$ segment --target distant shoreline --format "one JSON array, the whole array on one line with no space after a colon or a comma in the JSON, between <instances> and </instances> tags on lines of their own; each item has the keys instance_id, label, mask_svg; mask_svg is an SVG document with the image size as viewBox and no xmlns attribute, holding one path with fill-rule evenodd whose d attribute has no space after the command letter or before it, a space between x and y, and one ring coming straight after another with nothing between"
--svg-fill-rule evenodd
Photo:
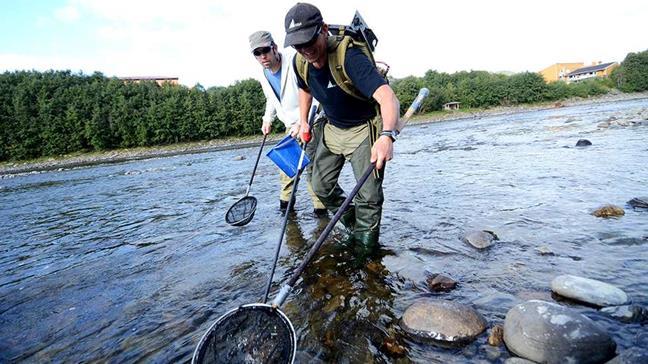
<instances>
[{"instance_id":1,"label":"distant shoreline","mask_svg":"<svg viewBox=\"0 0 648 364\"><path fill-rule=\"evenodd\" d=\"M119 163L129 161L173 156L187 154L192 154L249 147L261 144L262 137L261 135L244 138L222 139L205 142L197 142L144 148L122 149L108 151L79 154L20 162L0 162L0 179L22 174L62 170L73 168L112 163ZM648 98L648 92L641 93L610 93L601 96L584 99L570 99L548 103L502 107L497 107L483 110L450 112L441 114L435 113L420 115L413 118L411 124L424 124L443 121L449 121L480 118L491 116L514 114L553 108L613 102ZM277 134L269 137L268 144L279 140L283 135Z\"/></svg>"}]
</instances>

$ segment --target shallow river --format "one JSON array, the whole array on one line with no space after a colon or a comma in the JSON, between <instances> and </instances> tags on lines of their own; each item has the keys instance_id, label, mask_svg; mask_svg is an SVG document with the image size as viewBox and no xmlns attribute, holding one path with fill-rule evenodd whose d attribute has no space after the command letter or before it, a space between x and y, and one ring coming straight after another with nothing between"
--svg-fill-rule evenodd
<instances>
[{"instance_id":1,"label":"shallow river","mask_svg":"<svg viewBox=\"0 0 648 364\"><path fill-rule=\"evenodd\" d=\"M389 165L384 185L386 197L379 256L368 262L359 262L335 244L342 238L341 230L335 230L282 308L297 329L300 362L502 362L511 355L504 346L493 348L486 344L487 332L466 346L448 348L415 342L404 334L397 324L405 309L419 297L436 297L474 305L490 325L501 324L508 309L518 301L538 297L575 307L610 333L620 350L648 343L645 326L621 323L593 309L551 296L550 281L559 274L573 274L604 281L622 288L634 303L648 306L648 212L626 206L630 198L648 195L648 125L598 129L597 124L611 117L638 120L637 114L648 109L648 99L644 99L410 126L395 145L395 158ZM227 208L244 194L257 150L250 148L18 176L0 180L0 362L186 362L202 334L219 315L240 304L261 300L281 226L277 189L277 168L263 156L251 193L260 202L254 220L246 227L231 227L223 221ZM327 222L313 217L305 189L300 190L296 218L290 222L277 270L273 292L287 280ZM494 231L501 241L481 252L461 241L462 235L473 229ZM425 281L433 273L446 273L458 281L458 288L448 293L430 293ZM589 213L607 202L626 208L622 218L600 219ZM406 348L405 356L395 357L382 344L394 341ZM342 185L349 191L353 183L349 169L343 171ZM592 140L593 146L575 148L577 139Z\"/></svg>"}]
</instances>

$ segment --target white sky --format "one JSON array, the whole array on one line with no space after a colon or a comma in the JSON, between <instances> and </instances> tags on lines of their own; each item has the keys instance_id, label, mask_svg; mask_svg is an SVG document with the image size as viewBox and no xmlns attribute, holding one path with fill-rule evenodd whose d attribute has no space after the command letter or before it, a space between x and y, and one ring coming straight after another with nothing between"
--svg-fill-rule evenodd
<instances>
[{"instance_id":1,"label":"white sky","mask_svg":"<svg viewBox=\"0 0 648 364\"><path fill-rule=\"evenodd\" d=\"M283 45L283 23L285 14L296 0L258 1L184 0L180 1L96 0L59 0L46 9L22 9L14 16L23 18L19 44L11 43L6 33L0 37L0 71L20 69L69 69L86 73L99 71L108 76L176 76L184 85L191 86L198 82L207 87L225 85L253 76L259 67L249 51L247 38L250 33L262 29L271 31L279 45ZM389 63L392 77L421 76L429 69L452 73L460 70L513 71L537 71L556 62L622 61L626 53L648 50L648 1L619 0L612 2L578 1L474 1L470 0L438 1L370 1L331 0L312 3L320 8L327 23L337 24L348 23L357 8L379 39L375 58ZM0 4L0 12L11 14L13 1Z\"/></svg>"}]
</instances>

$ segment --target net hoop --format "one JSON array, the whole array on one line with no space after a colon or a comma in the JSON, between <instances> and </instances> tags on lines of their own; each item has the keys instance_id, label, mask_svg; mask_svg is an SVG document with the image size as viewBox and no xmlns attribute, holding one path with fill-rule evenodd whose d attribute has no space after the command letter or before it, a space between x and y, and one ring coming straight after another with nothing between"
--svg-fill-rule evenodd
<instances>
[{"instance_id":1,"label":"net hoop","mask_svg":"<svg viewBox=\"0 0 648 364\"><path fill-rule=\"evenodd\" d=\"M253 304L244 304L227 312L218 318L209 328L201 338L193 354L191 364L202 364L204 353L202 352L204 348L206 348L211 335L229 318L240 312L242 313L247 310L253 309L260 309L278 316L282 324L284 324L290 333L290 344L292 348L290 356L284 363L292 364L296 355L297 345L296 333L292 324L288 318L279 308L274 308L271 304L255 303Z\"/></svg>"}]
</instances>

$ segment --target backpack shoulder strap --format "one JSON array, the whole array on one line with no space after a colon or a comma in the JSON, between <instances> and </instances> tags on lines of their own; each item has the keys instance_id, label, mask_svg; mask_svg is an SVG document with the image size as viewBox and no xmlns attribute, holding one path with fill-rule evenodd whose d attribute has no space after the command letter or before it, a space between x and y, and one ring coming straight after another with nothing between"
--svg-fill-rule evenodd
<instances>
[{"instance_id":1,"label":"backpack shoulder strap","mask_svg":"<svg viewBox=\"0 0 648 364\"><path fill-rule=\"evenodd\" d=\"M295 56L295 64L296 70L299 76L303 79L307 86L308 86L308 65L309 65L307 61L301 54L297 52Z\"/></svg>"},{"instance_id":2,"label":"backpack shoulder strap","mask_svg":"<svg viewBox=\"0 0 648 364\"><path fill-rule=\"evenodd\" d=\"M356 98L363 100L368 100L365 96L360 93L354 85L345 69L344 64L346 53L349 48L354 47L361 50L370 60L375 65L375 61L373 55L366 44L356 41L349 35L339 35L335 36L330 36L327 43L328 49L328 61L330 70L333 78L337 85L346 93Z\"/></svg>"}]
</instances>

